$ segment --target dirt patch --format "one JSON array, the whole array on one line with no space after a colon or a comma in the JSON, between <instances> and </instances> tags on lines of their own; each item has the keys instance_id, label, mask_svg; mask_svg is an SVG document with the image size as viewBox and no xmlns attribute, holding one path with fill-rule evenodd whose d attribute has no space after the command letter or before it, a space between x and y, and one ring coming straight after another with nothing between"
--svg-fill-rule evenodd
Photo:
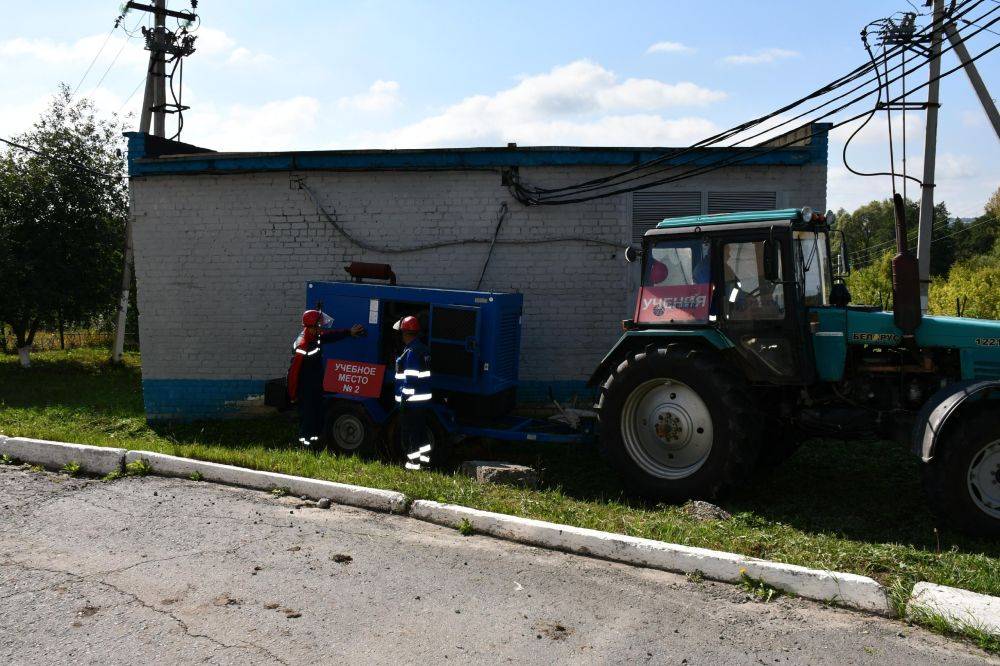
<instances>
[{"instance_id":1,"label":"dirt patch","mask_svg":"<svg viewBox=\"0 0 1000 666\"><path fill-rule=\"evenodd\" d=\"M565 640L574 633L574 629L566 626L558 622L545 621L541 621L535 624L534 628L537 638L547 637L554 641L561 641Z\"/></svg>"}]
</instances>

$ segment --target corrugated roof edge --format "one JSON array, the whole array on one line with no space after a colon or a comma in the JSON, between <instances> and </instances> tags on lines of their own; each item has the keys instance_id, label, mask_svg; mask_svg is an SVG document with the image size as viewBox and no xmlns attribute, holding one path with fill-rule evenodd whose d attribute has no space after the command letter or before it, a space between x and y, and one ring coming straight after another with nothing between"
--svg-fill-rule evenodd
<instances>
[{"instance_id":1,"label":"corrugated roof edge","mask_svg":"<svg viewBox=\"0 0 1000 666\"><path fill-rule=\"evenodd\" d=\"M829 123L816 123L813 129L819 133L806 144L780 149L750 147L724 148L703 148L671 159L669 155L685 149L664 147L492 147L388 150L357 150L224 153L134 132L127 132L130 176L217 174L268 171L347 170L451 170L554 166L633 166L666 155L665 165L703 166L727 159L740 159L740 165L806 166L826 164L828 148L827 132Z\"/></svg>"}]
</instances>

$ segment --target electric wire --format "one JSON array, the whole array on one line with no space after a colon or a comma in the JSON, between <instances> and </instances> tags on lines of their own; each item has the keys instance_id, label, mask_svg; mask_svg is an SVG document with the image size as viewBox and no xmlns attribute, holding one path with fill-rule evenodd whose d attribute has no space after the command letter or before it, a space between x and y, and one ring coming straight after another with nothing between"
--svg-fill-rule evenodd
<instances>
[{"instance_id":1,"label":"electric wire","mask_svg":"<svg viewBox=\"0 0 1000 666\"><path fill-rule=\"evenodd\" d=\"M807 135L795 137L784 143L773 145L761 151L756 151L752 154L727 160L722 160L666 178L648 182L635 186L617 189L595 195L549 200L525 197L525 190L515 183L514 190L515 198L527 205L560 205L581 202L649 188L657 185L692 177L746 161L805 140L826 132L825 128ZM820 116L822 118L836 113L855 104L859 100L877 92L873 90ZM869 110L832 124L828 129L833 129L848 124L869 114ZM1000 42L973 57L972 62L997 49ZM964 65L960 65L932 79L937 80L953 73ZM908 94L927 87L928 82L910 90ZM818 119L814 119L796 129L805 129ZM903 97L897 96L888 103L898 103ZM910 69L905 73L910 73L923 66L922 64ZM998 18L991 21L990 26L1000 20ZM646 174L640 178L645 178L654 174ZM675 153L666 155L671 158ZM573 192L559 196L568 196Z\"/></svg>"},{"instance_id":2,"label":"electric wire","mask_svg":"<svg viewBox=\"0 0 1000 666\"><path fill-rule=\"evenodd\" d=\"M604 193L597 197L580 197L566 200L556 201L555 198L564 198L588 189L600 189L608 187L616 187L622 183L646 178L658 172L647 173L625 180L621 180L622 176L646 169L658 162L669 159L674 159L678 156L719 141L760 123L766 119L793 107L803 100L798 100L789 105L769 114L748 122L704 140L700 141L688 148L678 151L674 151L658 158L615 174L575 185L565 186L558 188L528 188L519 183L515 183L514 190L516 198L527 205L574 203L585 200L622 193L623 189L612 192ZM834 82L801 99L809 100L829 90L836 89L836 85L843 85L843 81L855 80L866 73L873 71L871 60L866 65L857 68L847 75L838 79L841 83ZM821 118L840 111L862 99L878 92L878 87L859 96L850 102L839 107L825 114ZM961 9L966 13L972 10L983 1L978 0L969 7L962 5ZM889 70L892 71L904 67L904 73L910 73L923 64L908 70L903 65L895 65ZM562 191L562 194L557 194L548 201L541 201L541 195L554 193ZM747 139L743 139L738 144L772 130L775 128L770 128ZM995 7L978 19L986 17L999 9ZM648 184L638 188L631 188L623 191L632 191L645 188ZM825 106L836 100L831 100L819 106ZM613 185L609 184L616 179L621 181ZM866 84L862 82L861 86L855 86L854 91ZM998 19L994 19L989 25L995 24ZM787 124L788 120L778 125L779 126ZM924 28L923 33L932 28ZM855 120L860 116L848 120ZM657 181L657 185L663 181ZM813 118L812 122L818 120Z\"/></svg>"},{"instance_id":3,"label":"electric wire","mask_svg":"<svg viewBox=\"0 0 1000 666\"><path fill-rule=\"evenodd\" d=\"M74 97L79 90L97 60L103 52L112 35L117 27L115 24L108 33L99 49L90 62L70 96L70 98Z\"/></svg>"},{"instance_id":4,"label":"electric wire","mask_svg":"<svg viewBox=\"0 0 1000 666\"><path fill-rule=\"evenodd\" d=\"M114 66L124 50L134 37L135 36L127 31L125 32L130 35L124 40L118 51L94 87L98 89L110 71ZM133 32L142 23L142 19L133 27Z\"/></svg>"},{"instance_id":5,"label":"electric wire","mask_svg":"<svg viewBox=\"0 0 1000 666\"><path fill-rule=\"evenodd\" d=\"M986 223L999 221L992 217L985 216L967 224L960 229L957 229L947 234L930 239L931 246L935 243L962 233ZM861 263L857 268L863 268L872 264L879 260L885 253L890 251L889 246L885 246L881 251L871 250L878 256L870 257L868 261L863 261L857 262L852 259L851 264ZM935 228L938 230L949 227L950 223L945 223ZM910 242L916 239L916 234L909 238ZM896 243L894 240L889 242L890 246ZM867 249L859 252L868 253ZM855 256L853 252L851 256Z\"/></svg>"},{"instance_id":6,"label":"electric wire","mask_svg":"<svg viewBox=\"0 0 1000 666\"><path fill-rule=\"evenodd\" d=\"M665 159L673 158L697 148L714 144L748 129L799 105L806 100L820 96L864 75L872 71L872 65L869 61L836 80L818 89L812 93L777 110L700 141L687 148L669 155L654 159L621 172L575 185L565 186L558 188L532 188L536 192L544 192L548 193L581 188L586 185L606 183L627 174L641 170ZM831 103L863 87L875 79L869 79L851 90L810 110L799 114L763 131L742 140L738 144L747 141L772 131ZM976 0L971 7L963 8L962 16L972 11L985 0ZM932 28L926 27L919 34L925 33ZM998 8L994 8L984 16L988 15ZM901 50L906 47L902 46L896 47ZM893 71L900 66L893 66Z\"/></svg>"},{"instance_id":7,"label":"electric wire","mask_svg":"<svg viewBox=\"0 0 1000 666\"><path fill-rule=\"evenodd\" d=\"M126 180L128 176L119 175L106 173L75 161L65 159L23 144L1 137L0 142L4 143L10 146L36 155L45 159L91 173L100 177L108 179L121 180Z\"/></svg>"},{"instance_id":8,"label":"electric wire","mask_svg":"<svg viewBox=\"0 0 1000 666\"><path fill-rule=\"evenodd\" d=\"M319 198L306 183L303 178L296 181L301 189L306 192L321 216L343 237L358 248L370 252L393 255L418 252L450 247L477 244L506 245L529 245L574 242L609 246L619 250L624 249L624 244L604 239L578 236L563 236L534 239L500 239L495 236L499 233L499 228L506 216L506 203L501 203L498 212L498 222L494 237L490 238L476 238L441 241L404 247L394 247L374 245L353 235L343 227L335 211L331 214L323 205Z\"/></svg>"}]
</instances>

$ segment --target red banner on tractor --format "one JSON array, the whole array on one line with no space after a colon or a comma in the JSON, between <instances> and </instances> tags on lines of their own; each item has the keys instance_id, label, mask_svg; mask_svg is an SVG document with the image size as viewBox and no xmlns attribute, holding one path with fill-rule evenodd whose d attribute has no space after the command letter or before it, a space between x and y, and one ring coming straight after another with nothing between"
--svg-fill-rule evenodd
<instances>
[{"instance_id":1,"label":"red banner on tractor","mask_svg":"<svg viewBox=\"0 0 1000 666\"><path fill-rule=\"evenodd\" d=\"M381 392L385 369L385 365L375 364L344 360L330 359L326 365L323 383L323 391L362 397L378 398Z\"/></svg>"},{"instance_id":2,"label":"red banner on tractor","mask_svg":"<svg viewBox=\"0 0 1000 666\"><path fill-rule=\"evenodd\" d=\"M641 288L637 305L635 321L639 323L663 323L707 321L711 298L711 283L700 284L663 286L649 286Z\"/></svg>"}]
</instances>

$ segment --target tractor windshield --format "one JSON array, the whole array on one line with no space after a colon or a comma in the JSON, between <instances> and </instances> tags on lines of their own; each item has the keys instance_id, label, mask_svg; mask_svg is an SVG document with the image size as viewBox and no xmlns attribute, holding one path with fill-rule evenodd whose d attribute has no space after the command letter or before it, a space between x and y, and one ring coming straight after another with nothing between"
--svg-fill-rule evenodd
<instances>
[{"instance_id":1,"label":"tractor windshield","mask_svg":"<svg viewBox=\"0 0 1000 666\"><path fill-rule=\"evenodd\" d=\"M832 279L828 251L827 234L822 232L796 231L793 234L796 259L796 276L799 283L803 285L804 304L808 306L817 306L829 304L829 296Z\"/></svg>"},{"instance_id":2,"label":"tractor windshield","mask_svg":"<svg viewBox=\"0 0 1000 666\"><path fill-rule=\"evenodd\" d=\"M687 324L704 323L708 321L711 292L711 265L710 242L696 239L657 242L650 247L645 261L642 284L636 309L635 321L640 323L659 324L683 323Z\"/></svg>"}]
</instances>

